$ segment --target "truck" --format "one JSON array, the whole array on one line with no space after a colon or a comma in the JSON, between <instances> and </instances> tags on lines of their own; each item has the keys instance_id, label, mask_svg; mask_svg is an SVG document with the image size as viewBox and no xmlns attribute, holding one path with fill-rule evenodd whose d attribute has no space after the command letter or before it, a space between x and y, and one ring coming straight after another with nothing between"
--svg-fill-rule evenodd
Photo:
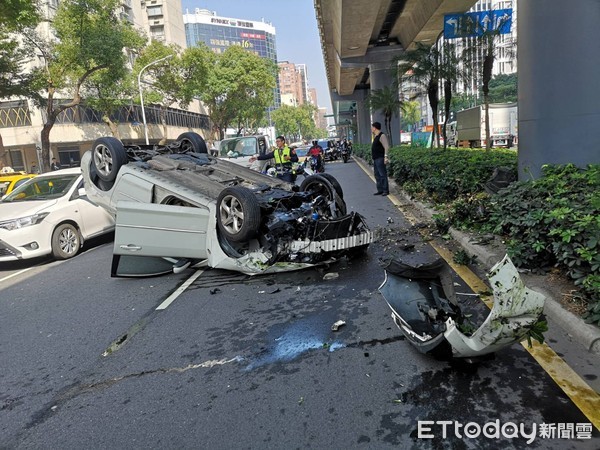
<instances>
[{"instance_id":1,"label":"truck","mask_svg":"<svg viewBox=\"0 0 600 450\"><path fill-rule=\"evenodd\" d=\"M485 146L486 137L485 126L485 105L480 105L475 107L463 110L456 113L456 122L449 122L447 127L448 145L453 146L477 148ZM492 147L501 147L510 148L518 145L518 112L517 103L499 103L489 105L490 131L490 138Z\"/></svg>"}]
</instances>

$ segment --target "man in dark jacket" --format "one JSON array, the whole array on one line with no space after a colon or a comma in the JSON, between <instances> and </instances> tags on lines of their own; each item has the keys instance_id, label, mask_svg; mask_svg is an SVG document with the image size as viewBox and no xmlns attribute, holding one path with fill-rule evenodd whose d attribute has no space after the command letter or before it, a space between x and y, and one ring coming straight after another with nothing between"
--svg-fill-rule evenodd
<instances>
[{"instance_id":1,"label":"man in dark jacket","mask_svg":"<svg viewBox=\"0 0 600 450\"><path fill-rule=\"evenodd\" d=\"M376 182L377 191L373 195L378 195L387 196L389 193L389 188L387 170L386 165L389 161L388 157L389 145L386 135L381 132L381 124L378 122L373 122L371 128L373 136L372 149L371 148L374 170L374 175Z\"/></svg>"}]
</instances>

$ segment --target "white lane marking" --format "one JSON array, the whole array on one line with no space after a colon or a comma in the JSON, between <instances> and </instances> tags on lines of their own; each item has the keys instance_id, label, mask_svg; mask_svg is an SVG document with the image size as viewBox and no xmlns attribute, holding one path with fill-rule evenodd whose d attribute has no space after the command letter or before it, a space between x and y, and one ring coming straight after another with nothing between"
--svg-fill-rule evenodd
<instances>
[{"instance_id":1,"label":"white lane marking","mask_svg":"<svg viewBox=\"0 0 600 450\"><path fill-rule=\"evenodd\" d=\"M11 278L19 275L32 269L34 268L32 267L30 267L17 272L0 279L0 283L5 281Z\"/></svg>"},{"instance_id":2,"label":"white lane marking","mask_svg":"<svg viewBox=\"0 0 600 450\"><path fill-rule=\"evenodd\" d=\"M174 292L162 303L155 310L164 310L196 280L204 271L204 269L200 269L202 270L198 270L187 280Z\"/></svg>"}]
</instances>

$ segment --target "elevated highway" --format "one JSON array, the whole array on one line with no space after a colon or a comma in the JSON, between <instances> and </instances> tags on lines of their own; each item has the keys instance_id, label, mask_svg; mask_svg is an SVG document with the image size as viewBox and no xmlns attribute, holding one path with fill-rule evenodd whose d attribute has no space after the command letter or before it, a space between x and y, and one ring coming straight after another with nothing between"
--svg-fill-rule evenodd
<instances>
[{"instance_id":1,"label":"elevated highway","mask_svg":"<svg viewBox=\"0 0 600 450\"><path fill-rule=\"evenodd\" d=\"M371 115L364 101L370 89L379 89L392 83L391 63L400 58L404 51L412 49L417 42L434 43L443 29L444 14L466 12L475 4L475 0L314 0L327 76L336 123L343 128L353 123L358 125L358 142L369 143ZM391 130L399 133L399 120L395 125ZM384 121L374 113L373 120Z\"/></svg>"},{"instance_id":2,"label":"elevated highway","mask_svg":"<svg viewBox=\"0 0 600 450\"><path fill-rule=\"evenodd\" d=\"M562 0L517 0L519 16L517 20L519 92L519 179L537 178L542 174L542 165L573 163L581 168L589 164L600 164L600 134L596 130L600 121L600 89L596 88L600 75L600 4L598 0L573 0L567 4ZM376 120L384 123L380 114L369 111L365 99L370 91L391 85L392 79L391 63L420 42L433 44L443 29L443 14L466 12L475 4L476 0L314 0L324 59L335 119L342 133L347 135L350 127L356 128L355 142L370 143L370 123ZM399 121L397 117L391 131L395 142L399 142Z\"/></svg>"}]
</instances>

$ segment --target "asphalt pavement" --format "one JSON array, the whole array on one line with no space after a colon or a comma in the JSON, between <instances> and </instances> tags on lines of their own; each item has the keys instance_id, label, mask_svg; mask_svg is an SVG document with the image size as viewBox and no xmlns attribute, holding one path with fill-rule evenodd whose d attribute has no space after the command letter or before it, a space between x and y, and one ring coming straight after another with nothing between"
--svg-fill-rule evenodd
<instances>
[{"instance_id":1,"label":"asphalt pavement","mask_svg":"<svg viewBox=\"0 0 600 450\"><path fill-rule=\"evenodd\" d=\"M302 271L250 278L233 272L207 270L198 276L192 270L160 277L123 280L110 278L111 244L100 246L66 261L48 263L0 282L0 359L4 363L0 375L0 448L143 448L327 448L453 448L468 449L523 448L529 445L524 438L493 439L441 436L438 426L433 439L419 437L420 420L461 423L520 423L529 428L535 424L590 425L591 419L546 369L519 344L502 350L493 359L473 368L460 367L419 353L404 339L390 317L390 312L377 289L385 275L377 261L396 252L424 257L431 249L402 211L418 212L410 203L390 197L373 196L374 185L353 161L332 163L327 170L341 182L349 209L359 211L380 237L362 256ZM546 439L539 436L530 447L545 449L597 449L600 436L594 427L589 439ZM547 338L556 351L570 357L578 346L554 338L558 327L552 326ZM454 277L468 301L481 310L486 308L459 277ZM599 367L591 360L578 367L580 376L595 377ZM158 309L177 292L177 298L164 309ZM346 322L335 332L331 326L340 320ZM597 356L582 349L584 357Z\"/></svg>"}]
</instances>

